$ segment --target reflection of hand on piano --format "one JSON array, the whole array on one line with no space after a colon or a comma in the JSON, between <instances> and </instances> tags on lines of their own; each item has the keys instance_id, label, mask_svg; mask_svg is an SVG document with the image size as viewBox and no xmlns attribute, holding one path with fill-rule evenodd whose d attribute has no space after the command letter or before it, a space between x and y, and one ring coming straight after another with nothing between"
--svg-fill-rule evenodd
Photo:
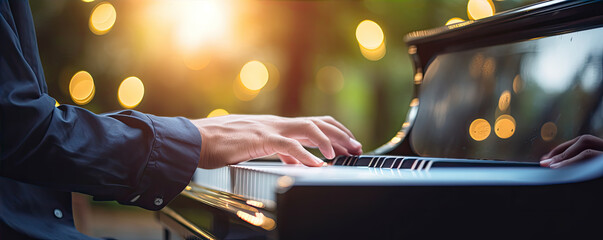
<instances>
[{"instance_id":1,"label":"reflection of hand on piano","mask_svg":"<svg viewBox=\"0 0 603 240\"><path fill-rule=\"evenodd\" d=\"M319 117L287 118L269 115L227 115L225 116L200 119L191 121L201 133L202 139L201 158L199 162L199 168L216 168L274 154L278 155L283 162L291 164L303 163L308 166L322 166L324 162L302 147L317 147L325 157L331 159L338 155L362 154L361 144L357 142L351 132L344 126L330 116Z\"/></svg>"},{"instance_id":2,"label":"reflection of hand on piano","mask_svg":"<svg viewBox=\"0 0 603 240\"><path fill-rule=\"evenodd\" d=\"M543 156L542 156L540 164L546 167L557 168L592 158L599 155L603 154L603 139L597 137L592 135L583 135L561 144Z\"/></svg>"}]
</instances>

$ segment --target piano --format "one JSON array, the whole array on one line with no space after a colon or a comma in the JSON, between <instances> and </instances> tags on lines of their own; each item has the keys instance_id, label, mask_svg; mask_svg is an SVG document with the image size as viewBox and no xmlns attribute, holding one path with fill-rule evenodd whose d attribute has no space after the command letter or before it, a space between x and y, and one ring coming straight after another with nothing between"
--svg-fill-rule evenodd
<instances>
[{"instance_id":1,"label":"piano","mask_svg":"<svg viewBox=\"0 0 603 240\"><path fill-rule=\"evenodd\" d=\"M603 1L545 1L485 18L410 33L404 38L414 65L414 93L407 116L392 139L373 151L361 156L338 156L321 169L287 165L275 161L257 160L213 170L198 169L193 179L183 192L158 213L157 217L165 230L165 239L380 239L471 238L581 238L601 235L599 228L603 217L603 156L558 169L543 168L538 165L539 157L559 144L586 133L603 138Z\"/></svg>"}]
</instances>

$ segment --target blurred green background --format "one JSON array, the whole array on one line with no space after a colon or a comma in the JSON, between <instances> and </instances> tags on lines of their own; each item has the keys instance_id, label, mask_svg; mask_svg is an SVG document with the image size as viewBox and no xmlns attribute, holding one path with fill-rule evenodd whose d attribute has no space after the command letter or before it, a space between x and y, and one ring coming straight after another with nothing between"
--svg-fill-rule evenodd
<instances>
[{"instance_id":1,"label":"blurred green background","mask_svg":"<svg viewBox=\"0 0 603 240\"><path fill-rule=\"evenodd\" d=\"M239 1L217 0L195 1L137 1L133 0L93 1L55 0L30 2L35 22L40 54L50 94L61 104L76 104L95 113L115 111L127 108L162 116L207 117L213 111L243 114L271 114L289 116L331 115L348 127L363 145L364 152L373 150L393 137L404 121L411 98L413 69L404 40L406 34L413 31L444 26L452 18L470 19L484 17L535 2L531 0L470 0L332 1ZM125 226L111 222L111 215L103 226L102 217L109 213L92 209L97 212L88 232L94 235L111 236L128 239L127 235L111 231ZM161 235L152 223L138 233L132 229L123 231L138 234ZM148 221L149 215L142 214Z\"/></svg>"},{"instance_id":2,"label":"blurred green background","mask_svg":"<svg viewBox=\"0 0 603 240\"><path fill-rule=\"evenodd\" d=\"M451 18L457 17L467 20L467 0L349 1L63 1L31 1L35 21L40 53L50 94L61 104L76 104L69 87L73 76L80 71L86 71L93 80L94 95L85 99L90 90L79 93L81 106L96 113L108 112L123 109L117 97L120 84L128 77L135 76L144 84L144 95L135 110L158 115L197 118L205 117L215 109L223 109L230 113L247 114L272 114L288 116L331 115L351 129L367 151L372 150L392 138L403 122L410 101L413 71L404 40L404 35L412 31L442 26ZM377 24L384 36L382 55L369 59L362 54L356 31L362 20L369 20ZM239 76L245 64L257 60L268 72L268 80L260 91L252 91L244 87ZM487 1L499 12L534 1ZM80 90L87 88L82 84Z\"/></svg>"}]
</instances>

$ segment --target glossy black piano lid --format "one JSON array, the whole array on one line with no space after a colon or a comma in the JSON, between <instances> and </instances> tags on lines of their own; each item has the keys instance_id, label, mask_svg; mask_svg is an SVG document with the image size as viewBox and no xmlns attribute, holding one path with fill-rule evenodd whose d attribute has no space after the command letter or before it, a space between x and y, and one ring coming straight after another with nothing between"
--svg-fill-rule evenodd
<instances>
[{"instance_id":1,"label":"glossy black piano lid","mask_svg":"<svg viewBox=\"0 0 603 240\"><path fill-rule=\"evenodd\" d=\"M410 141L415 152L421 156L447 157L481 159L494 159L536 162L544 154L557 145L582 134L591 134L603 137L603 43L603 27L511 43L437 55L432 60L426 70L419 91L419 109L414 123Z\"/></svg>"}]
</instances>

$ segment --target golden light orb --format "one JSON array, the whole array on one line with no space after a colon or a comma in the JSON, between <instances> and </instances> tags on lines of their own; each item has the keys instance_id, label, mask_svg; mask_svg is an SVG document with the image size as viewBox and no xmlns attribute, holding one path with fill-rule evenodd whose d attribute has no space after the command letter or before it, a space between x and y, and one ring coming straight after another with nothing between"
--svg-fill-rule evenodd
<instances>
[{"instance_id":1,"label":"golden light orb","mask_svg":"<svg viewBox=\"0 0 603 240\"><path fill-rule=\"evenodd\" d=\"M506 90L500 95L498 106L501 111L505 111L509 107L511 100L511 95L510 91Z\"/></svg>"},{"instance_id":2,"label":"golden light orb","mask_svg":"<svg viewBox=\"0 0 603 240\"><path fill-rule=\"evenodd\" d=\"M449 25L458 23L463 22L466 20L456 17L452 17L454 18L451 18L447 21L445 25Z\"/></svg>"},{"instance_id":3,"label":"golden light orb","mask_svg":"<svg viewBox=\"0 0 603 240\"><path fill-rule=\"evenodd\" d=\"M69 85L69 92L72 99L76 104L81 105L87 104L91 101L94 96L95 92L95 87L94 82L92 76L88 72L84 71L78 71L71 79Z\"/></svg>"},{"instance_id":4,"label":"golden light orb","mask_svg":"<svg viewBox=\"0 0 603 240\"><path fill-rule=\"evenodd\" d=\"M369 20L364 20L357 26L356 31L356 37L359 44L363 47L369 50L374 50L380 47L384 43L385 37L383 32L380 26L376 22Z\"/></svg>"},{"instance_id":5,"label":"golden light orb","mask_svg":"<svg viewBox=\"0 0 603 240\"><path fill-rule=\"evenodd\" d=\"M111 3L106 2L102 2L94 7L90 16L89 23L89 27L92 32L97 35L103 35L109 32L114 25L116 18L116 11L114 7Z\"/></svg>"},{"instance_id":6,"label":"golden light orb","mask_svg":"<svg viewBox=\"0 0 603 240\"><path fill-rule=\"evenodd\" d=\"M467 6L467 13L469 18L473 20L476 20L488 17L493 16L495 12L495 8L493 2L490 0L469 0Z\"/></svg>"},{"instance_id":7,"label":"golden light orb","mask_svg":"<svg viewBox=\"0 0 603 240\"><path fill-rule=\"evenodd\" d=\"M513 91L516 93L520 92L522 90L523 86L523 82L520 76L518 75L516 75L513 81Z\"/></svg>"},{"instance_id":8,"label":"golden light orb","mask_svg":"<svg viewBox=\"0 0 603 240\"><path fill-rule=\"evenodd\" d=\"M95 1L93 0L82 0L82 2L84 2L89 3Z\"/></svg>"},{"instance_id":9,"label":"golden light orb","mask_svg":"<svg viewBox=\"0 0 603 240\"><path fill-rule=\"evenodd\" d=\"M236 98L242 101L250 101L256 98L260 91L261 90L251 90L244 86L239 76L233 83L233 91Z\"/></svg>"},{"instance_id":10,"label":"golden light orb","mask_svg":"<svg viewBox=\"0 0 603 240\"><path fill-rule=\"evenodd\" d=\"M316 76L316 82L318 89L324 92L329 94L333 94L338 92L342 90L344 85L344 77L341 71L337 68L333 66L325 66L319 70Z\"/></svg>"},{"instance_id":11,"label":"golden light orb","mask_svg":"<svg viewBox=\"0 0 603 240\"><path fill-rule=\"evenodd\" d=\"M494 128L495 128L495 132L498 137L502 139L506 139L509 138L515 133L516 125L515 119L512 116L505 114L497 118Z\"/></svg>"},{"instance_id":12,"label":"golden light orb","mask_svg":"<svg viewBox=\"0 0 603 240\"><path fill-rule=\"evenodd\" d=\"M482 141L486 139L490 135L491 131L491 127L488 121L484 119L479 118L474 120L471 124L469 128L469 133L470 137L476 141Z\"/></svg>"},{"instance_id":13,"label":"golden light orb","mask_svg":"<svg viewBox=\"0 0 603 240\"><path fill-rule=\"evenodd\" d=\"M373 61L377 61L383 58L386 54L386 44L381 44L378 48L374 49L368 49L364 47L361 45L359 45L362 55L367 59Z\"/></svg>"},{"instance_id":14,"label":"golden light orb","mask_svg":"<svg viewBox=\"0 0 603 240\"><path fill-rule=\"evenodd\" d=\"M549 141L553 140L556 136L557 132L557 127L555 123L551 122L546 122L541 128L541 136L544 141Z\"/></svg>"},{"instance_id":15,"label":"golden light orb","mask_svg":"<svg viewBox=\"0 0 603 240\"><path fill-rule=\"evenodd\" d=\"M123 80L119 87L118 92L118 99L121 106L125 108L133 108L137 106L142 100L144 95L144 85L140 79L136 77L132 76L127 78Z\"/></svg>"},{"instance_id":16,"label":"golden light orb","mask_svg":"<svg viewBox=\"0 0 603 240\"><path fill-rule=\"evenodd\" d=\"M255 91L262 89L268 81L269 75L268 71L265 65L257 60L253 60L245 64L241 70L240 75L241 84L250 90Z\"/></svg>"},{"instance_id":17,"label":"golden light orb","mask_svg":"<svg viewBox=\"0 0 603 240\"><path fill-rule=\"evenodd\" d=\"M222 116L230 114L225 110L223 109L216 109L212 111L208 114L207 118L214 117Z\"/></svg>"}]
</instances>

